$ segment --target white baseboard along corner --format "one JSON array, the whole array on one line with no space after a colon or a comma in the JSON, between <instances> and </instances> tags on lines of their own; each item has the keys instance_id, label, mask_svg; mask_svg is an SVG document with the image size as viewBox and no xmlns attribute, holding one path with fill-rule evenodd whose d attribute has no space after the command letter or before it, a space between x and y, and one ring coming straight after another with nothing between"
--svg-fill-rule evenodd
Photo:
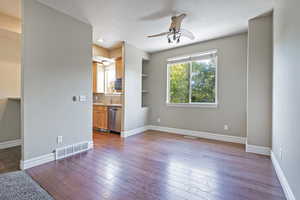
<instances>
[{"instance_id":1,"label":"white baseboard along corner","mask_svg":"<svg viewBox=\"0 0 300 200\"><path fill-rule=\"evenodd\" d=\"M20 162L20 169L23 170L24 170L37 166L53 161L57 160L56 159L55 153L50 153L48 154L36 157L31 159L25 160L23 161L22 159ZM88 144L88 148L87 150L93 149L93 141L89 141ZM84 151L80 151L79 153L83 152ZM74 155L76 154L71 154Z\"/></svg>"},{"instance_id":2,"label":"white baseboard along corner","mask_svg":"<svg viewBox=\"0 0 300 200\"><path fill-rule=\"evenodd\" d=\"M215 140L229 142L236 143L245 144L246 138L244 137L233 136L227 135L217 134L208 132L198 131L183 129L171 128L167 127L155 126L148 126L148 130L154 130L164 132L173 133L181 135L192 136L202 138Z\"/></svg>"},{"instance_id":3,"label":"white baseboard along corner","mask_svg":"<svg viewBox=\"0 0 300 200\"><path fill-rule=\"evenodd\" d=\"M251 145L246 142L246 152L250 153L254 153L257 154L270 156L271 152L270 154L271 150L270 147L259 146L255 145Z\"/></svg>"},{"instance_id":4,"label":"white baseboard along corner","mask_svg":"<svg viewBox=\"0 0 300 200\"><path fill-rule=\"evenodd\" d=\"M138 128L127 131L122 131L121 133L121 137L124 138L138 134L143 133L145 131L149 130L148 127L149 126L144 126L139 128Z\"/></svg>"},{"instance_id":5,"label":"white baseboard along corner","mask_svg":"<svg viewBox=\"0 0 300 200\"><path fill-rule=\"evenodd\" d=\"M285 175L281 167L280 166L278 161L274 153L274 152L271 151L271 159L275 170L279 180L284 192L287 199L288 200L296 200L296 199L289 184Z\"/></svg>"}]
</instances>

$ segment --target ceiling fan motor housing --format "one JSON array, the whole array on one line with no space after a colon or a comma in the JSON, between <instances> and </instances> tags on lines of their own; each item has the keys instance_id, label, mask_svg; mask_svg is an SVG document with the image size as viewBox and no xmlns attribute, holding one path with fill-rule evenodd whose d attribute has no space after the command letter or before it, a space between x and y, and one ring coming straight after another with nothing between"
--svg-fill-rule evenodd
<instances>
[{"instance_id":1,"label":"ceiling fan motor housing","mask_svg":"<svg viewBox=\"0 0 300 200\"><path fill-rule=\"evenodd\" d=\"M174 31L176 32L171 32L167 35L168 41L168 43L172 43L176 42L179 43L180 42L181 32L179 31Z\"/></svg>"}]
</instances>

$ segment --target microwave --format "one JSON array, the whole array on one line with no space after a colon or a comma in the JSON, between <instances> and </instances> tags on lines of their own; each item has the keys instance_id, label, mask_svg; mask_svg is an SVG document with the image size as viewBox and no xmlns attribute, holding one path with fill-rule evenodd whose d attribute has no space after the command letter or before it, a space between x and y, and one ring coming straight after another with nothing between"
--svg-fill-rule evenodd
<instances>
[{"instance_id":1,"label":"microwave","mask_svg":"<svg viewBox=\"0 0 300 200\"><path fill-rule=\"evenodd\" d=\"M117 90L122 90L122 78L118 78L120 79L116 79L114 85L114 89Z\"/></svg>"}]
</instances>

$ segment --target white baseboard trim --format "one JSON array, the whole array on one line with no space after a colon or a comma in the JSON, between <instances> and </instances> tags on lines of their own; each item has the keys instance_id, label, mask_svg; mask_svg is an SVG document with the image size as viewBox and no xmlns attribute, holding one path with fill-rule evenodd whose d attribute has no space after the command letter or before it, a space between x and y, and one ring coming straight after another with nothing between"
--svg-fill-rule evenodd
<instances>
[{"instance_id":1,"label":"white baseboard trim","mask_svg":"<svg viewBox=\"0 0 300 200\"><path fill-rule=\"evenodd\" d=\"M274 153L271 150L271 159L277 175L283 189L287 200L296 200L296 199L287 180L285 175L279 164L279 163L276 158Z\"/></svg>"},{"instance_id":2,"label":"white baseboard trim","mask_svg":"<svg viewBox=\"0 0 300 200\"><path fill-rule=\"evenodd\" d=\"M20 139L16 140L14 140L2 142L0 142L0 149L4 149L12 147L19 146L22 144L22 140Z\"/></svg>"},{"instance_id":3,"label":"white baseboard trim","mask_svg":"<svg viewBox=\"0 0 300 200\"><path fill-rule=\"evenodd\" d=\"M125 138L131 136L142 133L143 132L149 130L148 126L145 126L131 130L127 131L122 131L121 133L121 137Z\"/></svg>"},{"instance_id":4,"label":"white baseboard trim","mask_svg":"<svg viewBox=\"0 0 300 200\"><path fill-rule=\"evenodd\" d=\"M148 126L148 130L154 130L158 131L171 133L189 136L191 136L208 139L223 141L228 142L236 143L245 144L246 139L245 137L241 137L225 135L212 133L207 132L197 131L182 129L173 128L157 126Z\"/></svg>"},{"instance_id":5,"label":"white baseboard trim","mask_svg":"<svg viewBox=\"0 0 300 200\"><path fill-rule=\"evenodd\" d=\"M55 155L54 153L50 153L50 154L43 155L38 157L23 161L21 159L20 166L21 170L25 170L33 167L47 163L55 160Z\"/></svg>"},{"instance_id":6,"label":"white baseboard trim","mask_svg":"<svg viewBox=\"0 0 300 200\"><path fill-rule=\"evenodd\" d=\"M94 148L94 144L93 141L90 141L88 145L89 150L90 149L93 149Z\"/></svg>"},{"instance_id":7,"label":"white baseboard trim","mask_svg":"<svg viewBox=\"0 0 300 200\"><path fill-rule=\"evenodd\" d=\"M246 152L253 153L257 154L270 156L271 152L271 149L268 147L259 146L255 145L251 145L246 142Z\"/></svg>"},{"instance_id":8,"label":"white baseboard trim","mask_svg":"<svg viewBox=\"0 0 300 200\"><path fill-rule=\"evenodd\" d=\"M49 162L54 161L56 160L55 155L55 153L51 153L44 155L27 160L23 161L21 159L20 164L20 168L21 170L25 170L36 166L44 164ZM94 145L93 146L93 141L89 141L88 148L88 150L93 149ZM81 153L80 151L79 153Z\"/></svg>"}]
</instances>

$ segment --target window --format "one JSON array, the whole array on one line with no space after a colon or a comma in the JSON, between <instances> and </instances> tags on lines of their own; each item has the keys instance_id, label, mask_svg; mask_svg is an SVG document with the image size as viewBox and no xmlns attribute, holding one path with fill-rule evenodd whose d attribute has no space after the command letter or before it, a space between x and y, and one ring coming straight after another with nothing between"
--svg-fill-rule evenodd
<instances>
[{"instance_id":1,"label":"window","mask_svg":"<svg viewBox=\"0 0 300 200\"><path fill-rule=\"evenodd\" d=\"M167 90L167 105L186 105L209 106L213 106L213 107L217 105L217 51L211 51L205 53L189 56L178 58L168 59L167 62L168 73L167 81L168 79Z\"/></svg>"},{"instance_id":2,"label":"window","mask_svg":"<svg viewBox=\"0 0 300 200\"><path fill-rule=\"evenodd\" d=\"M104 82L105 78L105 72L104 65L102 64L97 63L97 70L96 74L97 72L96 89L97 87L96 92L99 93L105 93L105 86L104 88L105 84Z\"/></svg>"},{"instance_id":3,"label":"window","mask_svg":"<svg viewBox=\"0 0 300 200\"><path fill-rule=\"evenodd\" d=\"M105 67L105 92L106 94L110 94L114 93L115 89L114 91L115 77L115 65L110 65Z\"/></svg>"}]
</instances>

